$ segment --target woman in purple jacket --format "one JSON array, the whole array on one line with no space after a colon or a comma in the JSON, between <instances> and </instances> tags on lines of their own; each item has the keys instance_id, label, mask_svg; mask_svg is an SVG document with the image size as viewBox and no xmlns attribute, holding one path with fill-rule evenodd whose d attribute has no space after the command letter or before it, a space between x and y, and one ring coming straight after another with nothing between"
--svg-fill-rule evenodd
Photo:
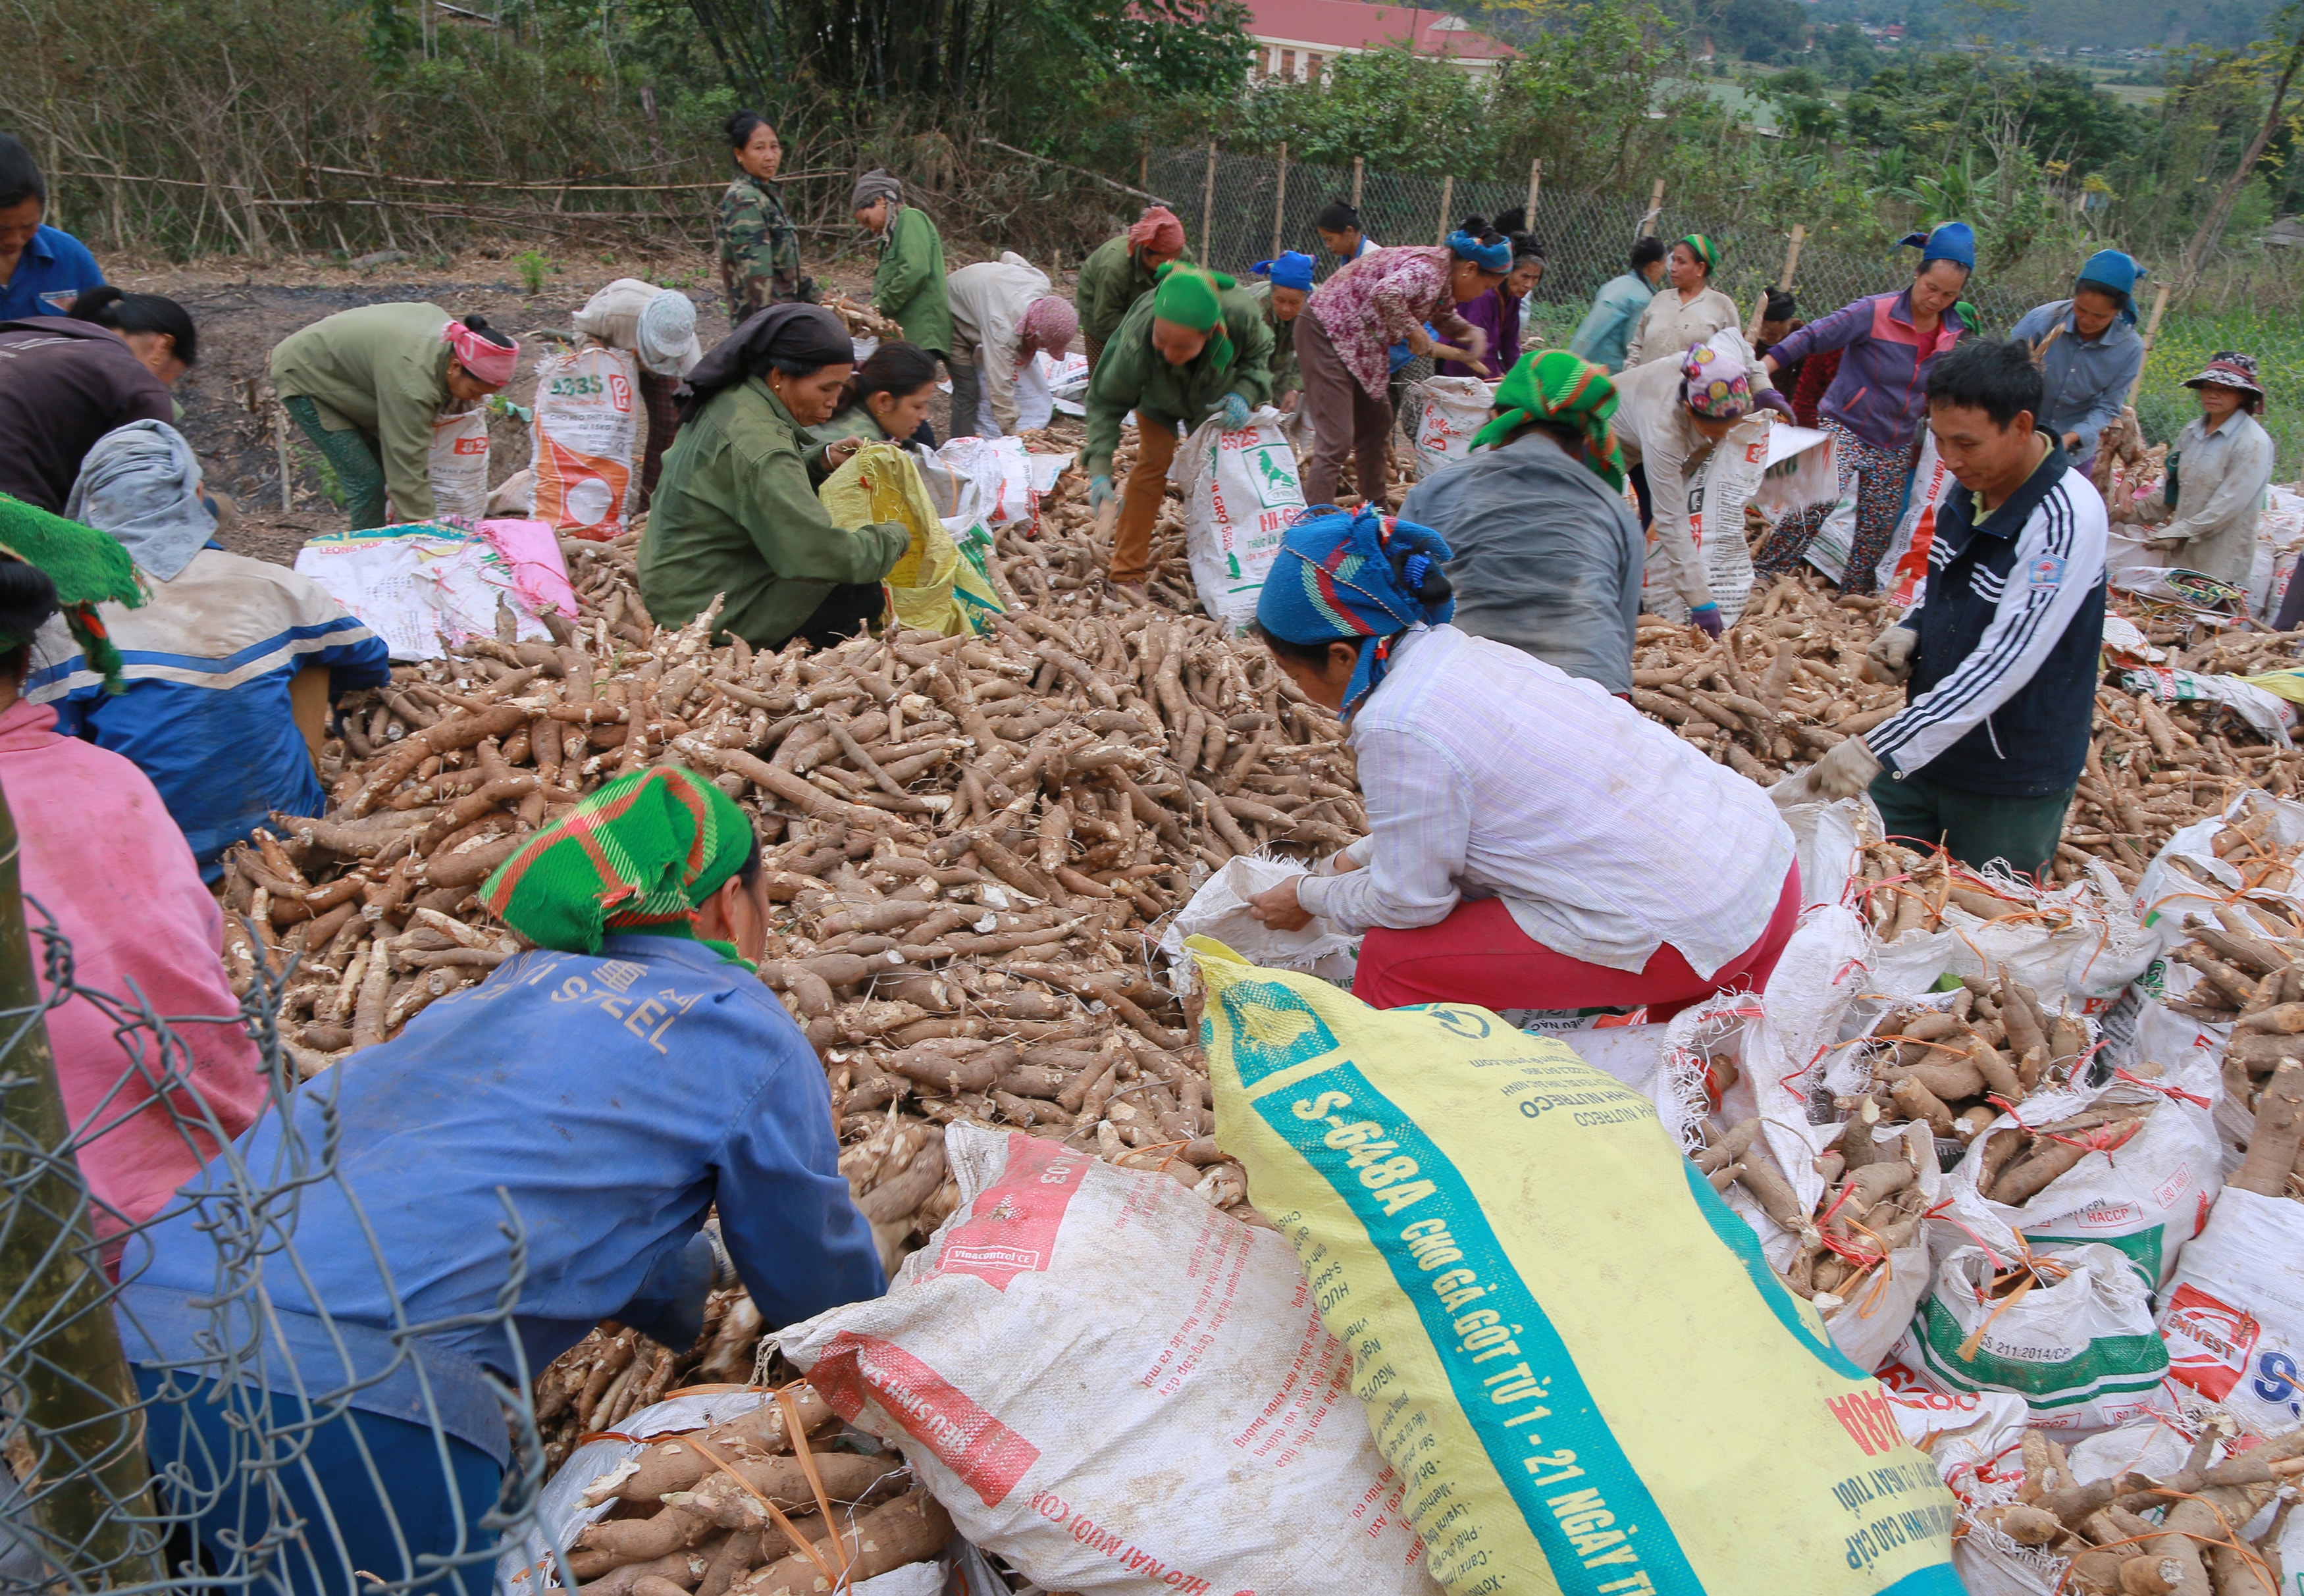
<instances>
[{"instance_id":1,"label":"woman in purple jacket","mask_svg":"<svg viewBox=\"0 0 2304 1596\"><path fill-rule=\"evenodd\" d=\"M1771 349L1764 362L1771 375L1816 351L1843 350L1838 371L1818 408L1820 425L1834 439L1841 495L1855 499L1855 530L1841 587L1849 594L1871 594L1903 503L1926 408L1925 384L1935 359L1957 343L1966 325L1954 308L1973 272L1974 234L1966 223L1952 222L1902 241L1923 251L1912 285L1897 293L1869 296L1797 330ZM1815 535L1772 538L1763 578L1790 570L1805 553Z\"/></svg>"},{"instance_id":2,"label":"woman in purple jacket","mask_svg":"<svg viewBox=\"0 0 2304 1596\"><path fill-rule=\"evenodd\" d=\"M1521 352L1520 337L1523 301L1542 278L1546 266L1542 246L1524 230L1525 212L1517 208L1499 215L1491 225L1512 244L1512 266L1504 282L1460 309L1465 319L1488 334L1488 348L1478 366L1450 360L1436 365L1436 376L1473 376L1487 382L1497 382L1517 364Z\"/></svg>"}]
</instances>

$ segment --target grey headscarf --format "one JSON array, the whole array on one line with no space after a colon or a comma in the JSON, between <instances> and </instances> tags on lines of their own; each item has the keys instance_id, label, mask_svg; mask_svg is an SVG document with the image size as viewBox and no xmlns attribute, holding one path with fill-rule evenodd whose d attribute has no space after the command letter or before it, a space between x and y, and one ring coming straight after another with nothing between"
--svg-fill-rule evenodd
<instances>
[{"instance_id":1,"label":"grey headscarf","mask_svg":"<svg viewBox=\"0 0 2304 1596\"><path fill-rule=\"evenodd\" d=\"M166 423L143 418L104 434L85 456L64 511L68 518L112 535L128 550L137 568L164 583L180 574L215 532L215 518L201 497L202 470L191 446L176 428Z\"/></svg>"},{"instance_id":2,"label":"grey headscarf","mask_svg":"<svg viewBox=\"0 0 2304 1596\"><path fill-rule=\"evenodd\" d=\"M851 211L867 207L884 198L899 203L902 199L902 183L884 169L874 168L858 179L853 190L851 207Z\"/></svg>"}]
</instances>

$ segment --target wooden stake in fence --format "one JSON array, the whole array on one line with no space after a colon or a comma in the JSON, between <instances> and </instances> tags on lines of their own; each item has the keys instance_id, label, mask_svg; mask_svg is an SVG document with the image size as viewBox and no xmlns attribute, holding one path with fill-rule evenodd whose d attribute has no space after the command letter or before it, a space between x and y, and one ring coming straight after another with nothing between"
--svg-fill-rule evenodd
<instances>
[{"instance_id":1,"label":"wooden stake in fence","mask_svg":"<svg viewBox=\"0 0 2304 1596\"><path fill-rule=\"evenodd\" d=\"M2143 359L2139 364L2138 375L2132 383L2124 401L2126 405L2132 407L2137 397L2170 293L2170 283L2164 278L2156 286L2153 303L2142 339Z\"/></svg>"},{"instance_id":2,"label":"wooden stake in fence","mask_svg":"<svg viewBox=\"0 0 2304 1596\"><path fill-rule=\"evenodd\" d=\"M1204 194L1203 222L1201 239L1202 265L1213 266L1214 261L1211 247L1214 197L1218 157L1217 144L1212 140L1208 144Z\"/></svg>"},{"instance_id":3,"label":"wooden stake in fence","mask_svg":"<svg viewBox=\"0 0 2304 1596\"><path fill-rule=\"evenodd\" d=\"M1795 224L1789 243L1786 258L1777 285L1780 290L1789 291L1793 283L1805 236L1804 224ZM1764 288L1760 292L1746 332L1747 342L1757 342L1760 325L1764 319L1768 291Z\"/></svg>"},{"instance_id":4,"label":"wooden stake in fence","mask_svg":"<svg viewBox=\"0 0 2304 1596\"><path fill-rule=\"evenodd\" d=\"M1453 180L1452 175L1444 178L1444 186L1441 197L1438 224L1436 239L1436 244L1444 245L1450 230L1450 217L1453 207Z\"/></svg>"},{"instance_id":5,"label":"wooden stake in fence","mask_svg":"<svg viewBox=\"0 0 2304 1596\"><path fill-rule=\"evenodd\" d=\"M1660 215L1664 190L1664 180L1658 178L1654 182L1648 207L1636 232L1635 239L1648 236L1654 232L1654 225Z\"/></svg>"},{"instance_id":6,"label":"wooden stake in fence","mask_svg":"<svg viewBox=\"0 0 2304 1596\"><path fill-rule=\"evenodd\" d=\"M1541 161L1540 157L1531 159L1525 212L1525 225L1533 228L1537 208L1540 191Z\"/></svg>"},{"instance_id":7,"label":"wooden stake in fence","mask_svg":"<svg viewBox=\"0 0 2304 1596\"><path fill-rule=\"evenodd\" d=\"M289 419L284 407L275 405L275 429L280 479L281 510L284 514L293 513L292 482L288 430Z\"/></svg>"},{"instance_id":8,"label":"wooden stake in fence","mask_svg":"<svg viewBox=\"0 0 2304 1596\"><path fill-rule=\"evenodd\" d=\"M1280 146L1277 163L1275 204L1272 239L1272 256L1275 258L1282 253L1288 173L1288 145L1283 141Z\"/></svg>"},{"instance_id":9,"label":"wooden stake in fence","mask_svg":"<svg viewBox=\"0 0 2304 1596\"><path fill-rule=\"evenodd\" d=\"M1148 146L1139 155L1139 189L1148 189L1148 166L1149 154Z\"/></svg>"},{"instance_id":10,"label":"wooden stake in fence","mask_svg":"<svg viewBox=\"0 0 2304 1596\"><path fill-rule=\"evenodd\" d=\"M1361 204L1364 172L1364 156L1355 156L1353 165L1353 173L1351 202L1353 208L1357 211Z\"/></svg>"}]
</instances>

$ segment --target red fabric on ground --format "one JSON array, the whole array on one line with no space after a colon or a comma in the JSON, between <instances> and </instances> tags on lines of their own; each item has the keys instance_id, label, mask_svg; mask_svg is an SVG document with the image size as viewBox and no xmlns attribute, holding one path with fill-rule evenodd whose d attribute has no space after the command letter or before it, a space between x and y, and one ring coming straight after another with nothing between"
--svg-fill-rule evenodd
<instances>
[{"instance_id":1,"label":"red fabric on ground","mask_svg":"<svg viewBox=\"0 0 2304 1596\"><path fill-rule=\"evenodd\" d=\"M1412 930L1373 929L1364 938L1353 984L1354 996L1379 1009L1430 1002L1468 1002L1495 1010L1623 1008L1646 1004L1650 1021L1661 1021L1720 991L1762 989L1796 925L1803 900L1796 863L1789 871L1775 910L1757 942L1707 980L1697 975L1676 948L1663 944L1638 974L1580 960L1546 947L1528 936L1499 899L1465 900L1436 925Z\"/></svg>"}]
</instances>

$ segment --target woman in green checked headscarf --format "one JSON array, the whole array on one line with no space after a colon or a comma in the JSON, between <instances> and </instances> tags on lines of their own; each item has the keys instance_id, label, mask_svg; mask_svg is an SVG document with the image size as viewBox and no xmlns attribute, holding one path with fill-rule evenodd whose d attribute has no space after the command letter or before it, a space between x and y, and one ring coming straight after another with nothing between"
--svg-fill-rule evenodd
<instances>
[{"instance_id":1,"label":"woman in green checked headscarf","mask_svg":"<svg viewBox=\"0 0 2304 1596\"><path fill-rule=\"evenodd\" d=\"M726 950L757 958L766 939L766 909L751 823L726 796L687 770L658 766L617 779L527 843L486 887L487 906L535 946L425 1008L394 1038L343 1054L323 1079L267 1111L227 1155L268 1170L289 1159L285 1118L304 1147L328 1147L332 1177L306 1187L293 1234L254 1262L265 1297L262 1370L219 1366L206 1319L178 1305L215 1284L218 1250L203 1193L228 1186L215 1161L145 1235L149 1257L123 1290L123 1339L148 1395L158 1366L178 1381L320 1379L346 1389L351 1422L317 1426L293 1479L250 1481L208 1460L232 1457L230 1403L209 1394L151 1408L151 1456L179 1471L168 1485L215 1551L337 1505L338 1546L298 1596L352 1596L353 1569L425 1592L439 1589L419 1560L492 1543L486 1525L513 1447L493 1389L552 1361L608 1317L674 1347L695 1341L709 1289L741 1281L767 1322L784 1325L882 1292L885 1281L870 1229L842 1176L829 1090L814 1051L774 993Z\"/></svg>"},{"instance_id":2,"label":"woman in green checked headscarf","mask_svg":"<svg viewBox=\"0 0 2304 1596\"><path fill-rule=\"evenodd\" d=\"M1082 463L1090 479L1091 504L1100 511L1115 497L1111 471L1126 414L1135 411L1139 432L1138 452L1117 519L1109 580L1139 590L1148 579L1151 530L1181 429L1189 432L1214 414L1236 427L1272 397L1272 334L1254 297L1235 288L1232 277L1175 262L1162 268L1155 287L1136 300L1103 350L1090 382L1086 403L1087 439Z\"/></svg>"},{"instance_id":3,"label":"woman in green checked headscarf","mask_svg":"<svg viewBox=\"0 0 2304 1596\"><path fill-rule=\"evenodd\" d=\"M1721 258L1719 247L1709 236L1693 232L1674 242L1667 256L1668 285L1651 300L1628 348L1624 370L1665 357L1678 359L1686 349L1723 330L1740 326L1742 319L1733 301L1711 284Z\"/></svg>"},{"instance_id":4,"label":"woman in green checked headscarf","mask_svg":"<svg viewBox=\"0 0 2304 1596\"><path fill-rule=\"evenodd\" d=\"M1494 419L1476 436L1470 456L1416 485L1402 506L1401 518L1438 531L1453 553L1445 569L1458 600L1453 624L1468 633L1512 646L1616 695L1629 695L1645 557L1645 536L1623 500L1624 465L1611 422L1619 406L1615 387L1605 369L1561 350L1522 355L1496 388Z\"/></svg>"},{"instance_id":5,"label":"woman in green checked headscarf","mask_svg":"<svg viewBox=\"0 0 2304 1596\"><path fill-rule=\"evenodd\" d=\"M658 766L618 778L583 800L553 826L536 834L494 873L479 894L483 904L509 927L539 946L572 953L595 953L607 935L668 937L699 942L723 957L752 964L759 958L768 923L766 899L758 895L759 854L751 820L724 792L685 768Z\"/></svg>"}]
</instances>

